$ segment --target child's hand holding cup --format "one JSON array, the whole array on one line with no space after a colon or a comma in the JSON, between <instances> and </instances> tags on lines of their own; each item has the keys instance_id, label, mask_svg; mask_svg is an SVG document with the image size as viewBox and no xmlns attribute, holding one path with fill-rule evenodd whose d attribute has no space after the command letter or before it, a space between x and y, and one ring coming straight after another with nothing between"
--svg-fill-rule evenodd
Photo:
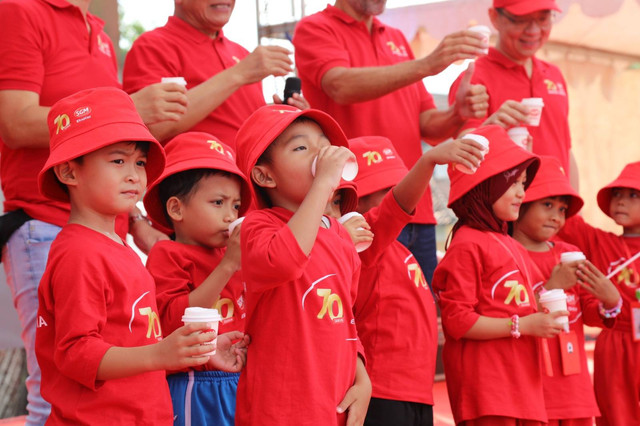
<instances>
[{"instance_id":1,"label":"child's hand holding cup","mask_svg":"<svg viewBox=\"0 0 640 426\"><path fill-rule=\"evenodd\" d=\"M351 153L344 166L341 176L343 180L348 181L352 181L357 176L358 170L358 166L357 161L354 154ZM316 167L318 156L316 156L313 160L311 167L311 173L315 178L316 172Z\"/></svg>"},{"instance_id":2,"label":"child's hand holding cup","mask_svg":"<svg viewBox=\"0 0 640 426\"><path fill-rule=\"evenodd\" d=\"M185 325L189 323L206 323L209 328L203 332L214 331L217 337L219 323L222 319L217 310L198 307L187 307L185 310L182 320ZM202 344L210 344L214 346L214 349L210 352L199 355L202 356L208 356L215 355L216 351L216 339Z\"/></svg>"},{"instance_id":3,"label":"child's hand holding cup","mask_svg":"<svg viewBox=\"0 0 640 426\"><path fill-rule=\"evenodd\" d=\"M539 300L540 304L550 313L558 311L567 311L567 297L563 289L553 289L545 292L540 295ZM563 325L566 332L569 332L569 323L568 316L561 316L556 318L556 322Z\"/></svg>"}]
</instances>

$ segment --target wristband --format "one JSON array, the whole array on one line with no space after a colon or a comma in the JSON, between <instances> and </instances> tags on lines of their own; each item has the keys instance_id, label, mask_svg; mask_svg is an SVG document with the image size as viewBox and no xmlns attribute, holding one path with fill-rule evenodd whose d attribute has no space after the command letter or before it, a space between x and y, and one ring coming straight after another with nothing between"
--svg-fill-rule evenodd
<instances>
[{"instance_id":1,"label":"wristband","mask_svg":"<svg viewBox=\"0 0 640 426\"><path fill-rule=\"evenodd\" d=\"M607 319L615 318L616 317L621 313L621 309L623 301L621 296L618 302L613 308L609 309L605 309L603 303L604 302L599 302L598 308L600 316Z\"/></svg>"},{"instance_id":2,"label":"wristband","mask_svg":"<svg viewBox=\"0 0 640 426\"><path fill-rule=\"evenodd\" d=\"M516 313L511 317L510 324L511 329L510 333L512 337L516 339L520 338L521 334L519 330L519 317Z\"/></svg>"}]
</instances>

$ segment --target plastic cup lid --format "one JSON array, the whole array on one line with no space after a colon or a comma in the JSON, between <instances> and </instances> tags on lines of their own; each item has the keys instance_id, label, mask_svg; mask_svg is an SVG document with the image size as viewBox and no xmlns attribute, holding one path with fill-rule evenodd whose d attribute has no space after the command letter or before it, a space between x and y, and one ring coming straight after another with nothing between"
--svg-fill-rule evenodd
<instances>
[{"instance_id":1,"label":"plastic cup lid","mask_svg":"<svg viewBox=\"0 0 640 426\"><path fill-rule=\"evenodd\" d=\"M529 135L528 129L525 127L514 127L510 129L507 132L509 136L522 135Z\"/></svg>"},{"instance_id":2,"label":"plastic cup lid","mask_svg":"<svg viewBox=\"0 0 640 426\"><path fill-rule=\"evenodd\" d=\"M186 86L187 83L184 77L180 76L178 77L162 77L161 82L164 83L176 83L181 85Z\"/></svg>"},{"instance_id":3,"label":"plastic cup lid","mask_svg":"<svg viewBox=\"0 0 640 426\"><path fill-rule=\"evenodd\" d=\"M485 33L489 34L491 33L491 29L487 26L483 25L476 25L469 28L468 27L468 31L478 32L481 33Z\"/></svg>"},{"instance_id":4,"label":"plastic cup lid","mask_svg":"<svg viewBox=\"0 0 640 426\"><path fill-rule=\"evenodd\" d=\"M344 223L350 219L357 216L362 216L360 213L353 211L345 214L338 219L337 219L339 223L343 224Z\"/></svg>"},{"instance_id":5,"label":"plastic cup lid","mask_svg":"<svg viewBox=\"0 0 640 426\"><path fill-rule=\"evenodd\" d=\"M540 301L541 303L550 301L555 300L566 299L566 295L563 289L553 289L547 291L540 295Z\"/></svg>"},{"instance_id":6,"label":"plastic cup lid","mask_svg":"<svg viewBox=\"0 0 640 426\"><path fill-rule=\"evenodd\" d=\"M544 102L542 98L523 98L521 102L522 103L526 105L539 106L544 106Z\"/></svg>"},{"instance_id":7,"label":"plastic cup lid","mask_svg":"<svg viewBox=\"0 0 640 426\"><path fill-rule=\"evenodd\" d=\"M581 252L577 251L573 252L567 252L561 253L561 257L560 259L562 263L577 261L582 260L586 260L586 256Z\"/></svg>"},{"instance_id":8,"label":"plastic cup lid","mask_svg":"<svg viewBox=\"0 0 640 426\"><path fill-rule=\"evenodd\" d=\"M469 133L465 135L460 139L467 139L472 140L482 145L485 149L489 149L489 140L485 137L484 136L471 133Z\"/></svg>"},{"instance_id":9,"label":"plastic cup lid","mask_svg":"<svg viewBox=\"0 0 640 426\"><path fill-rule=\"evenodd\" d=\"M187 307L182 318L182 322L199 322L220 321L222 318L216 309L210 309L198 307Z\"/></svg>"}]
</instances>

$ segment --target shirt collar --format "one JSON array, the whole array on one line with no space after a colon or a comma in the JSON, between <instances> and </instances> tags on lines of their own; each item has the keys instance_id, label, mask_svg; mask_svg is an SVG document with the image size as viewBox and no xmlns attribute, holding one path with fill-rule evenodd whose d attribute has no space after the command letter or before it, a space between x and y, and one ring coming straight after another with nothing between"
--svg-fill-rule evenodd
<instances>
[{"instance_id":1,"label":"shirt collar","mask_svg":"<svg viewBox=\"0 0 640 426\"><path fill-rule=\"evenodd\" d=\"M53 6L58 8L77 7L65 0L42 0L47 3L48 3Z\"/></svg>"},{"instance_id":2,"label":"shirt collar","mask_svg":"<svg viewBox=\"0 0 640 426\"><path fill-rule=\"evenodd\" d=\"M185 21L175 16L170 16L167 22L166 26L175 30L183 36L191 41L199 44L208 43L212 41L224 41L224 36L222 28L218 33L218 36L214 39L205 34L201 32Z\"/></svg>"},{"instance_id":3,"label":"shirt collar","mask_svg":"<svg viewBox=\"0 0 640 426\"><path fill-rule=\"evenodd\" d=\"M344 22L350 25L355 25L359 24L366 28L365 24L357 20L345 12L340 9L336 7L328 4L324 12L331 16ZM382 32L386 27L378 18L374 17L372 24L372 32L377 31Z\"/></svg>"},{"instance_id":4,"label":"shirt collar","mask_svg":"<svg viewBox=\"0 0 640 426\"><path fill-rule=\"evenodd\" d=\"M520 67L523 66L519 64L510 59L494 47L490 47L487 57L489 60L509 69L512 68ZM534 56L532 58L532 66L534 69L543 68L542 65L543 63Z\"/></svg>"}]
</instances>

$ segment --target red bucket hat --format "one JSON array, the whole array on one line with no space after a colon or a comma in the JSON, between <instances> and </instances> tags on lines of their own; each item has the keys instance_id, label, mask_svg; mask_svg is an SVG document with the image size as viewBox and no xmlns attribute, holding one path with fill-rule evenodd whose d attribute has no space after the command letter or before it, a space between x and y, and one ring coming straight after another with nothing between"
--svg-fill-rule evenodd
<instances>
[{"instance_id":1,"label":"red bucket hat","mask_svg":"<svg viewBox=\"0 0 640 426\"><path fill-rule=\"evenodd\" d=\"M239 212L240 217L250 208L252 198L250 186L246 177L237 166L235 160L235 154L231 148L210 134L201 132L188 132L179 135L172 139L165 147L167 161L165 169L161 176L150 185L144 199L145 208L152 221L168 229L173 229L172 225L165 218L165 207L160 200L159 191L160 183L170 176L184 171L196 169L214 169L228 172L237 175L241 180L241 197L242 201Z\"/></svg>"},{"instance_id":2,"label":"red bucket hat","mask_svg":"<svg viewBox=\"0 0 640 426\"><path fill-rule=\"evenodd\" d=\"M146 170L148 183L154 181L162 172L165 162L164 150L158 142L151 134L138 114L130 97L120 89L104 87L84 90L59 100L52 106L47 118L50 137L50 151L48 159L38 177L39 188L42 195L51 199L69 202L69 194L64 191L53 170L54 166L90 153L115 143L129 141L135 142L142 141L149 142Z\"/></svg>"},{"instance_id":3,"label":"red bucket hat","mask_svg":"<svg viewBox=\"0 0 640 426\"><path fill-rule=\"evenodd\" d=\"M597 201L600 208L607 216L610 216L610 211L611 193L614 188L628 188L640 191L640 162L635 162L626 165L618 177L612 182L600 190L597 195Z\"/></svg>"},{"instance_id":4,"label":"red bucket hat","mask_svg":"<svg viewBox=\"0 0 640 426\"><path fill-rule=\"evenodd\" d=\"M526 162L531 162L527 167L527 180L524 187L529 186L538 169L540 162L539 157L525 150L514 143L502 127L495 125L476 128L472 133L486 138L489 142L489 150L477 170L474 174L466 174L449 165L448 172L451 181L448 207L480 183L498 174L509 170Z\"/></svg>"},{"instance_id":5,"label":"red bucket hat","mask_svg":"<svg viewBox=\"0 0 640 426\"><path fill-rule=\"evenodd\" d=\"M506 10L510 13L517 16L525 15L539 11L546 10L553 10L561 12L561 10L556 3L555 0L493 0L493 8L501 8Z\"/></svg>"},{"instance_id":6,"label":"red bucket hat","mask_svg":"<svg viewBox=\"0 0 640 426\"><path fill-rule=\"evenodd\" d=\"M346 136L336 121L326 113L314 109L300 110L294 107L280 104L264 106L260 108L247 118L238 131L236 138L237 163L241 171L248 177L252 184L251 186L258 208L269 207L251 180L251 172L260 157L274 140L297 118L302 116L310 118L320 126L332 145L349 147Z\"/></svg>"},{"instance_id":7,"label":"red bucket hat","mask_svg":"<svg viewBox=\"0 0 640 426\"><path fill-rule=\"evenodd\" d=\"M581 209L584 203L582 199L569 183L569 180L564 171L559 160L554 157L548 156L540 156L540 167L525 194L524 203L527 203L549 197L562 196L569 196L571 200L566 214L566 218L573 216Z\"/></svg>"},{"instance_id":8,"label":"red bucket hat","mask_svg":"<svg viewBox=\"0 0 640 426\"><path fill-rule=\"evenodd\" d=\"M349 140L350 148L357 158L359 171L355 179L358 190L358 196L361 197L371 194L380 190L394 186L401 181L408 172L407 168L389 139L381 136L367 136L363 137L355 138Z\"/></svg>"}]
</instances>

